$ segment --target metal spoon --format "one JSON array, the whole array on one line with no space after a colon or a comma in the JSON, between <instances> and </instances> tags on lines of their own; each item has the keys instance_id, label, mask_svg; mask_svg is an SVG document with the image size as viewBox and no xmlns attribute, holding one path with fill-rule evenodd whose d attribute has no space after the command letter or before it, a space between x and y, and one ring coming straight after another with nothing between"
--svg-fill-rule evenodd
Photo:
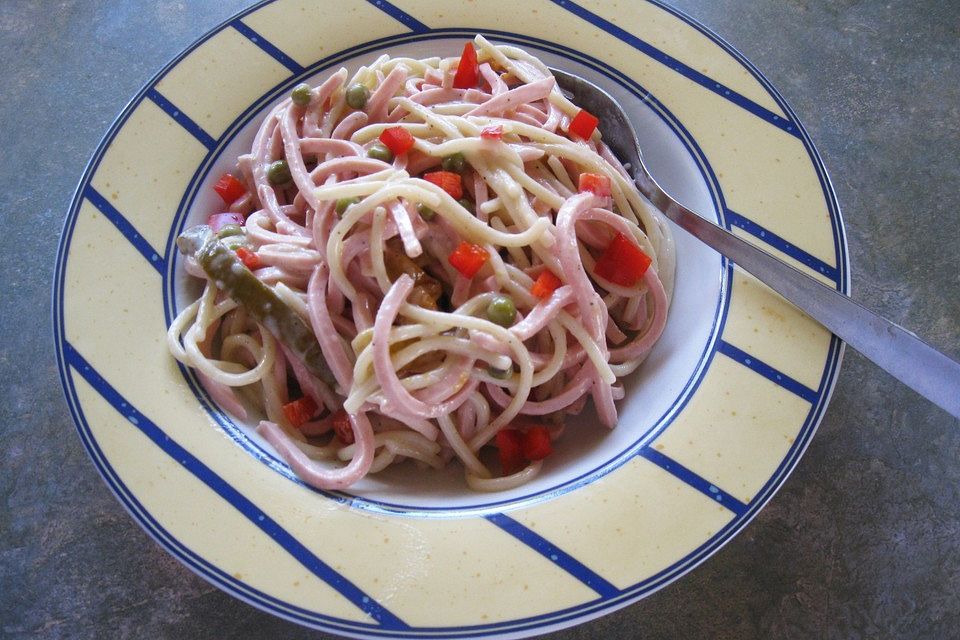
<instances>
[{"instance_id":1,"label":"metal spoon","mask_svg":"<svg viewBox=\"0 0 960 640\"><path fill-rule=\"evenodd\" d=\"M578 76L555 69L551 69L560 87L574 103L598 117L605 132L604 141L618 158L628 163L639 190L673 222L756 277L798 307L848 344L901 381L954 416L960 419L960 364L931 347L912 333L872 312L841 293L823 284L684 207L661 188L643 163L635 130L627 116L617 102L601 88Z\"/></svg>"}]
</instances>

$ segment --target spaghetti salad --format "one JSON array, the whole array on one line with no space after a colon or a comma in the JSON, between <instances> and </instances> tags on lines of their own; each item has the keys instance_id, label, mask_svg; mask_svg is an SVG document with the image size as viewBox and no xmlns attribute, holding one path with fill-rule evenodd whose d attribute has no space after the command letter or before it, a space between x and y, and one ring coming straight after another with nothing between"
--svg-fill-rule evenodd
<instances>
[{"instance_id":1,"label":"spaghetti salad","mask_svg":"<svg viewBox=\"0 0 960 640\"><path fill-rule=\"evenodd\" d=\"M618 419L615 401L625 394L620 379L637 369L663 331L672 290L674 255L670 234L659 213L640 196L626 171L601 140L597 119L564 98L544 64L518 48L494 45L478 34L459 57L418 60L383 56L351 77L343 68L315 87L300 85L263 120L249 153L214 185L225 206L178 239L188 273L204 280L203 293L177 316L167 333L171 354L193 369L212 399L240 420L260 419L258 429L304 482L322 489L343 489L365 476L407 459L425 469L459 461L473 490L492 491L515 487L536 475L570 415L580 413L591 398L601 424L612 428Z\"/></svg>"}]
</instances>

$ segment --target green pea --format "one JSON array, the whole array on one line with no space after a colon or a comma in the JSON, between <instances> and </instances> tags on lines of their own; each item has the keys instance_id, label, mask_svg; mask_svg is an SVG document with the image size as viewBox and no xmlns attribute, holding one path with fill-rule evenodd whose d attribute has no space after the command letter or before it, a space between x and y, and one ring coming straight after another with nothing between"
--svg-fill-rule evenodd
<instances>
[{"instance_id":1,"label":"green pea","mask_svg":"<svg viewBox=\"0 0 960 640\"><path fill-rule=\"evenodd\" d=\"M443 170L456 173L462 173L466 166L466 161L463 154L459 152L446 156L442 159L441 164Z\"/></svg>"},{"instance_id":2,"label":"green pea","mask_svg":"<svg viewBox=\"0 0 960 640\"><path fill-rule=\"evenodd\" d=\"M382 161L388 163L392 163L394 157L392 151L384 145L380 143L374 143L367 151L367 156L373 159Z\"/></svg>"},{"instance_id":3,"label":"green pea","mask_svg":"<svg viewBox=\"0 0 960 640\"><path fill-rule=\"evenodd\" d=\"M467 210L472 214L475 214L475 203L467 198L461 198L458 202L461 206Z\"/></svg>"},{"instance_id":4,"label":"green pea","mask_svg":"<svg viewBox=\"0 0 960 640\"><path fill-rule=\"evenodd\" d=\"M513 371L512 369L500 369L492 366L488 366L487 372L491 377L502 380L507 379L512 375Z\"/></svg>"},{"instance_id":5,"label":"green pea","mask_svg":"<svg viewBox=\"0 0 960 640\"><path fill-rule=\"evenodd\" d=\"M504 327L509 327L514 323L516 316L516 308L513 301L509 296L503 295L497 295L492 298L487 307L486 313L489 320Z\"/></svg>"},{"instance_id":6,"label":"green pea","mask_svg":"<svg viewBox=\"0 0 960 640\"><path fill-rule=\"evenodd\" d=\"M299 106L307 106L311 100L312 94L312 88L306 83L299 84L292 90L291 95L292 101Z\"/></svg>"},{"instance_id":7,"label":"green pea","mask_svg":"<svg viewBox=\"0 0 960 640\"><path fill-rule=\"evenodd\" d=\"M348 88L346 92L346 101L349 106L354 109L362 109L366 104L370 96L370 91L366 86L360 83L355 83Z\"/></svg>"},{"instance_id":8,"label":"green pea","mask_svg":"<svg viewBox=\"0 0 960 640\"><path fill-rule=\"evenodd\" d=\"M359 203L361 198L357 197L345 197L337 200L336 205L336 211L338 215L343 215L349 206Z\"/></svg>"},{"instance_id":9,"label":"green pea","mask_svg":"<svg viewBox=\"0 0 960 640\"><path fill-rule=\"evenodd\" d=\"M291 181L291 175L289 167L285 160L277 160L269 165L267 172L267 177L269 182L274 185L281 185Z\"/></svg>"},{"instance_id":10,"label":"green pea","mask_svg":"<svg viewBox=\"0 0 960 640\"><path fill-rule=\"evenodd\" d=\"M240 235L244 233L243 229L240 225L234 224L227 224L220 228L220 229L217 233L217 237L222 239L231 236Z\"/></svg>"},{"instance_id":11,"label":"green pea","mask_svg":"<svg viewBox=\"0 0 960 640\"><path fill-rule=\"evenodd\" d=\"M418 203L417 208L418 213L423 220L428 221L433 219L436 215L434 211L423 203Z\"/></svg>"}]
</instances>

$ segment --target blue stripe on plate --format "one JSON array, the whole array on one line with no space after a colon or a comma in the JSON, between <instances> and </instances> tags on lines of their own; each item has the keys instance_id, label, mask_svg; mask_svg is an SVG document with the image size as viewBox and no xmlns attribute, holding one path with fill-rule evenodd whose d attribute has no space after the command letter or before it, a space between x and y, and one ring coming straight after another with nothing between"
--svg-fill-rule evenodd
<instances>
[{"instance_id":1,"label":"blue stripe on plate","mask_svg":"<svg viewBox=\"0 0 960 640\"><path fill-rule=\"evenodd\" d=\"M790 377L742 350L720 339L717 346L719 352L744 365L783 388L812 403L816 403L819 397L817 392Z\"/></svg>"},{"instance_id":2,"label":"blue stripe on plate","mask_svg":"<svg viewBox=\"0 0 960 640\"><path fill-rule=\"evenodd\" d=\"M758 117L794 136L800 138L801 136L797 126L787 118L774 113L744 96L683 63L607 20L569 0L551 0L551 1L595 26L677 72L703 87L730 101Z\"/></svg>"},{"instance_id":3,"label":"blue stripe on plate","mask_svg":"<svg viewBox=\"0 0 960 640\"><path fill-rule=\"evenodd\" d=\"M288 69L295 75L302 73L305 69L285 53L239 19L235 19L230 24L233 28L248 39L262 50Z\"/></svg>"},{"instance_id":4,"label":"blue stripe on plate","mask_svg":"<svg viewBox=\"0 0 960 640\"><path fill-rule=\"evenodd\" d=\"M212 150L216 145L215 139L206 132L197 124L162 95L152 86L146 93L147 97L191 134L209 150Z\"/></svg>"},{"instance_id":5,"label":"blue stripe on plate","mask_svg":"<svg viewBox=\"0 0 960 640\"><path fill-rule=\"evenodd\" d=\"M135 408L108 383L80 354L69 342L64 341L64 356L66 361L115 409L166 453L225 500L272 539L306 568L385 628L396 630L410 629L408 625L370 597L346 578L332 569L241 493L185 449L170 438L161 429Z\"/></svg>"},{"instance_id":6,"label":"blue stripe on plate","mask_svg":"<svg viewBox=\"0 0 960 640\"><path fill-rule=\"evenodd\" d=\"M137 231L135 227L92 186L88 184L83 191L83 196L108 219L134 247L138 250L151 265L162 275L165 270L165 264L163 259Z\"/></svg>"},{"instance_id":7,"label":"blue stripe on plate","mask_svg":"<svg viewBox=\"0 0 960 640\"><path fill-rule=\"evenodd\" d=\"M691 487L717 502L739 516L743 514L748 510L749 506L734 497L667 456L652 447L648 446L640 450L638 455L658 466Z\"/></svg>"},{"instance_id":8,"label":"blue stripe on plate","mask_svg":"<svg viewBox=\"0 0 960 640\"><path fill-rule=\"evenodd\" d=\"M389 2L385 0L366 0L371 4L400 22L409 28L415 33L421 33L431 30L428 26Z\"/></svg>"},{"instance_id":9,"label":"blue stripe on plate","mask_svg":"<svg viewBox=\"0 0 960 640\"><path fill-rule=\"evenodd\" d=\"M617 588L574 558L543 537L511 518L501 513L486 515L486 519L542 555L550 560L559 567L605 598L611 597L620 593Z\"/></svg>"},{"instance_id":10,"label":"blue stripe on plate","mask_svg":"<svg viewBox=\"0 0 960 640\"><path fill-rule=\"evenodd\" d=\"M817 258L788 242L783 238L736 212L726 209L725 218L730 224L744 230L752 235L830 279L834 282L839 284L840 278L838 269Z\"/></svg>"}]
</instances>

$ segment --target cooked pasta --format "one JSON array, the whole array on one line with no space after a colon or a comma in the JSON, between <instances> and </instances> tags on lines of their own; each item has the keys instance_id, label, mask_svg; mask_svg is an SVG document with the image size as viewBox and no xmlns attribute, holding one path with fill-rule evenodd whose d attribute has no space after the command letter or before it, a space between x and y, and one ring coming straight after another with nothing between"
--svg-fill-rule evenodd
<instances>
[{"instance_id":1,"label":"cooked pasta","mask_svg":"<svg viewBox=\"0 0 960 640\"><path fill-rule=\"evenodd\" d=\"M225 209L180 238L187 273L205 280L203 293L177 316L167 333L171 353L194 371L214 401L240 420L259 420L258 431L308 485L338 490L402 460L427 470L459 460L471 488L487 492L515 487L535 476L569 415L580 413L590 398L602 426L617 424L616 401L625 395L620 379L639 367L663 331L672 289L674 254L670 233L655 209L640 196L624 168L603 143L594 118L568 101L543 63L520 49L494 45L478 35L460 57L422 59L381 57L351 76L342 68L315 87L300 85L264 118L251 148L216 185Z\"/></svg>"}]
</instances>

